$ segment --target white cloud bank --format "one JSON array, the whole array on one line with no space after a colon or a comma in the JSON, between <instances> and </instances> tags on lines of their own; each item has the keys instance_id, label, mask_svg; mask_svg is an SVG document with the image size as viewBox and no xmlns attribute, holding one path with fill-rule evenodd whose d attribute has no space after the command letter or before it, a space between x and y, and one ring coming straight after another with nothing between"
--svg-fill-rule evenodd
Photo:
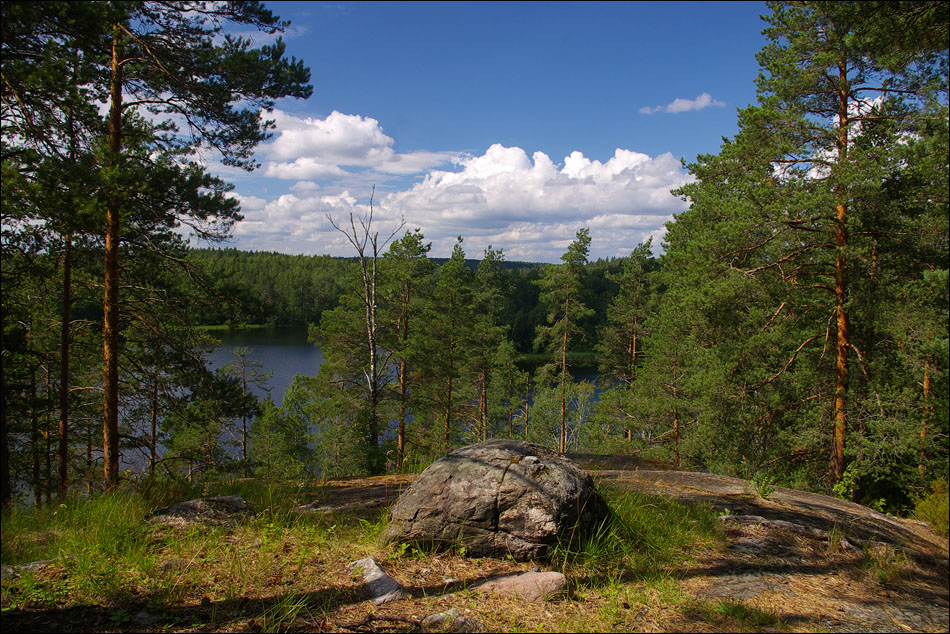
<instances>
[{"instance_id":1,"label":"white cloud bank","mask_svg":"<svg viewBox=\"0 0 950 634\"><path fill-rule=\"evenodd\" d=\"M589 159L576 150L558 166L543 152L536 152L530 158L522 148L493 145L481 156L456 159L459 171L430 170L422 181L405 190L379 196L375 207L381 234L404 218L407 230L418 226L433 245L432 256L448 257L457 234L465 238L464 246L469 257L478 257L489 244L504 250L508 260L557 261L580 227L590 227L592 240L591 257L625 256L641 242L652 236L657 247L667 221L686 206L669 192L690 179L676 158L668 153L655 157L619 148L607 162ZM331 227L326 215L342 222L351 212L363 213L369 195L357 199L347 191L340 194L322 194L319 190L299 183L288 193L268 202L260 198L239 196L246 219L234 229L240 248L352 256L344 238ZM331 150L337 163L387 165L399 154L380 159L378 150L392 145L379 135L375 120L331 115L332 126L307 123L301 134L281 135L270 151L275 158ZM354 147L341 143L336 134L360 136L368 142Z\"/></svg>"},{"instance_id":2,"label":"white cloud bank","mask_svg":"<svg viewBox=\"0 0 950 634\"><path fill-rule=\"evenodd\" d=\"M696 110L702 110L709 107L724 107L726 103L715 99L708 93L702 93L694 99L689 99L677 98L672 102L666 106L644 107L640 108L639 113L648 115L660 112L664 112L674 114Z\"/></svg>"},{"instance_id":3,"label":"white cloud bank","mask_svg":"<svg viewBox=\"0 0 950 634\"><path fill-rule=\"evenodd\" d=\"M300 118L277 109L263 116L275 121L277 137L271 142L260 147L258 153L265 158L263 175L276 178L298 180L339 178L349 174L347 168L368 169L387 174L397 175L421 173L436 166L447 164L455 157L455 153L422 152L398 153L394 150L394 139L386 135L376 119L334 111L325 118Z\"/></svg>"}]
</instances>

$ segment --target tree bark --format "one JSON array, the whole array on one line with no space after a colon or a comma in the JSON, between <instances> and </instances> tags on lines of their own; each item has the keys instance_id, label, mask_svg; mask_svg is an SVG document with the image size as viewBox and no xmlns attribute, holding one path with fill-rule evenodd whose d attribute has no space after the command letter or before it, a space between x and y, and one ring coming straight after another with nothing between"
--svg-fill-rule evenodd
<instances>
[{"instance_id":1,"label":"tree bark","mask_svg":"<svg viewBox=\"0 0 950 634\"><path fill-rule=\"evenodd\" d=\"M402 358L399 363L400 412L397 435L397 464L401 471L405 456L405 433L407 417L408 386L407 367L406 360ZM400 323L400 336L404 355L408 342L408 316L410 300L410 289L405 288L401 298L402 312Z\"/></svg>"},{"instance_id":2,"label":"tree bark","mask_svg":"<svg viewBox=\"0 0 950 634\"><path fill-rule=\"evenodd\" d=\"M487 410L488 406L487 397L487 391L488 375L487 371L483 369L481 373L480 397L479 408L481 439L483 441L487 440L488 436L488 421Z\"/></svg>"},{"instance_id":3,"label":"tree bark","mask_svg":"<svg viewBox=\"0 0 950 634\"><path fill-rule=\"evenodd\" d=\"M9 507L12 502L12 495L10 483L9 442L9 437L7 425L7 414L6 410L7 396L7 391L6 378L4 373L2 360L0 363L0 503L5 508Z\"/></svg>"},{"instance_id":4,"label":"tree bark","mask_svg":"<svg viewBox=\"0 0 950 634\"><path fill-rule=\"evenodd\" d=\"M70 372L69 368L71 335L71 303L72 299L71 288L71 236L67 234L65 238L63 266L63 282L62 315L60 338L60 367L58 457L58 482L57 491L59 499L65 499L68 488L68 446L69 424L69 400Z\"/></svg>"},{"instance_id":5,"label":"tree bark","mask_svg":"<svg viewBox=\"0 0 950 634\"><path fill-rule=\"evenodd\" d=\"M118 369L119 301L118 258L120 230L120 208L118 192L113 190L107 201L106 216L104 298L104 383L103 428L104 490L112 490L117 486L119 469L118 397ZM120 30L117 24L113 31L110 93L111 99L108 134L113 164L119 164L122 145L122 67L120 61L121 40Z\"/></svg>"},{"instance_id":6,"label":"tree bark","mask_svg":"<svg viewBox=\"0 0 950 634\"><path fill-rule=\"evenodd\" d=\"M932 414L931 393L930 362L928 358L925 362L923 381L923 392L922 423L920 433L920 443L919 462L918 469L921 480L924 481L926 474L926 441L928 433L928 428L929 420Z\"/></svg>"},{"instance_id":7,"label":"tree bark","mask_svg":"<svg viewBox=\"0 0 950 634\"><path fill-rule=\"evenodd\" d=\"M149 472L151 476L154 476L154 472L157 459L157 427L158 405L158 382L156 377L152 386L150 420L151 424L150 437L150 455Z\"/></svg>"},{"instance_id":8,"label":"tree bark","mask_svg":"<svg viewBox=\"0 0 950 634\"><path fill-rule=\"evenodd\" d=\"M566 357L568 345L569 311L570 297L569 294L565 301L565 315L564 319L565 323L562 345L561 374L561 389L560 420L559 453L563 454L566 450L566 398L567 376L567 366Z\"/></svg>"},{"instance_id":9,"label":"tree bark","mask_svg":"<svg viewBox=\"0 0 950 634\"><path fill-rule=\"evenodd\" d=\"M29 409L31 452L31 466L32 484L34 499L34 507L38 508L41 503L40 472L39 451L39 429L36 414L35 402L36 398L36 381L35 370L31 370L30 377L30 382Z\"/></svg>"},{"instance_id":10,"label":"tree bark","mask_svg":"<svg viewBox=\"0 0 950 634\"><path fill-rule=\"evenodd\" d=\"M839 201L836 207L836 221L837 229L835 237L836 250L835 275L836 361L833 444L831 462L831 487L841 479L845 470L845 436L847 427L846 402L848 382L849 325L845 307L847 278L845 249L848 243L848 237L846 225L847 209L843 187L837 186L837 193ZM837 168L840 170L847 159L848 145L848 103L849 91L846 62L842 62L839 66L839 98L838 121L839 125L837 142L838 158Z\"/></svg>"}]
</instances>

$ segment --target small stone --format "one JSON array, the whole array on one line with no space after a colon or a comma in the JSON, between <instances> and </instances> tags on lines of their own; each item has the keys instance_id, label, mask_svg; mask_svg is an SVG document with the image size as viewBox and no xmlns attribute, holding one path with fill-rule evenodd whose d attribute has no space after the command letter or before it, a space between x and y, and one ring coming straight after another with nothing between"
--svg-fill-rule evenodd
<instances>
[{"instance_id":1,"label":"small stone","mask_svg":"<svg viewBox=\"0 0 950 634\"><path fill-rule=\"evenodd\" d=\"M409 598L410 594L397 582L384 572L372 558L369 557L349 563L347 567L352 570L358 569L362 570L365 583L375 605L380 605L391 601Z\"/></svg>"},{"instance_id":2,"label":"small stone","mask_svg":"<svg viewBox=\"0 0 950 634\"><path fill-rule=\"evenodd\" d=\"M471 589L481 592L490 593L495 592L499 594L519 596L527 600L537 602L563 592L567 589L567 579L563 574L556 572L529 572L504 575L489 578L473 587Z\"/></svg>"},{"instance_id":3,"label":"small stone","mask_svg":"<svg viewBox=\"0 0 950 634\"><path fill-rule=\"evenodd\" d=\"M156 624L161 620L158 616L151 614L144 610L141 610L134 615L131 620L138 625L149 626Z\"/></svg>"},{"instance_id":4,"label":"small stone","mask_svg":"<svg viewBox=\"0 0 950 634\"><path fill-rule=\"evenodd\" d=\"M438 631L450 626L460 615L458 608L452 608L445 611L427 616L420 622L424 631Z\"/></svg>"}]
</instances>

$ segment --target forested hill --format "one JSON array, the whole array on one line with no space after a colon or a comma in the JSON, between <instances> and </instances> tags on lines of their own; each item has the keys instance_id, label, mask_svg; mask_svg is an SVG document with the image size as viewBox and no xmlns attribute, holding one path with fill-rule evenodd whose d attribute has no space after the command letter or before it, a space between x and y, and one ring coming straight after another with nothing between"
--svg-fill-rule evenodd
<instances>
[{"instance_id":1,"label":"forested hill","mask_svg":"<svg viewBox=\"0 0 950 634\"><path fill-rule=\"evenodd\" d=\"M289 325L318 324L324 311L335 308L347 286L347 276L356 274L356 258L321 255L291 255L274 252L248 251L228 249L192 249L187 257L218 290L223 301L215 303L194 317L199 325L238 325L242 324ZM505 323L511 326L510 337L520 352L532 352L537 327L544 324L546 312L540 303L537 282L545 265L541 263L501 260L501 267ZM588 332L587 347L593 348L597 328L606 321L606 307L618 288L609 276L619 271L623 260L616 258L587 263L588 303L596 313L584 323ZM464 261L468 269L476 271L480 260L469 258ZM437 268L445 264L450 258L427 258Z\"/></svg>"}]
</instances>

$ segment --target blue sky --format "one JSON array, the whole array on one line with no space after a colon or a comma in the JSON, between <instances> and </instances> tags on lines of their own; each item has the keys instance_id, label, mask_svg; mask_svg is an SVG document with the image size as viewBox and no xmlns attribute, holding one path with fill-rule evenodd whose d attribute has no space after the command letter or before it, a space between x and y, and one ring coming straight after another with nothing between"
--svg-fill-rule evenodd
<instances>
[{"instance_id":1,"label":"blue sky","mask_svg":"<svg viewBox=\"0 0 950 634\"><path fill-rule=\"evenodd\" d=\"M478 257L490 243L512 260L557 261L580 227L591 227L591 258L625 255L650 235L659 244L665 222L686 206L667 192L689 178L678 162L718 150L722 138L736 133L736 109L755 101L756 53L762 46L764 4L754 2L460 3L373 3L269 2L268 7L292 24L284 35L288 54L303 60L311 69L314 92L310 100L282 100L270 116L278 123L273 139L257 148L262 168L249 175L215 165L216 171L235 184L246 220L236 226L233 246L243 249L315 254L352 255L350 248L325 217L341 219L364 210L374 185L378 228L385 234L404 219L407 229L419 227L433 245L432 256L446 257L460 234L469 257Z\"/></svg>"}]
</instances>

